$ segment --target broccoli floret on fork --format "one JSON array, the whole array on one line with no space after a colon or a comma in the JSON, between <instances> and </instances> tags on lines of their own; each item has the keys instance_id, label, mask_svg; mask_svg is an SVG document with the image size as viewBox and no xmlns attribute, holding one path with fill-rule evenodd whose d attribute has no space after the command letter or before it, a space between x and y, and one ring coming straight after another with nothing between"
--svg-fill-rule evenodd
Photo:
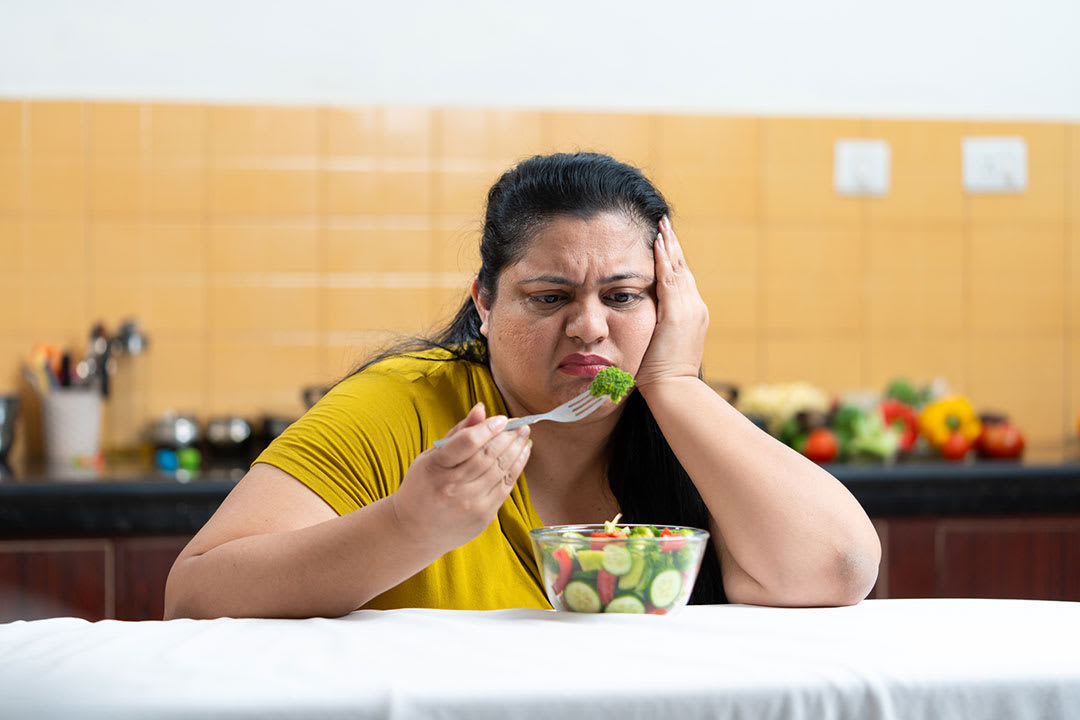
<instances>
[{"instance_id":1,"label":"broccoli floret on fork","mask_svg":"<svg viewBox=\"0 0 1080 720\"><path fill-rule=\"evenodd\" d=\"M608 366L598 372L589 386L589 393L595 397L608 397L615 403L620 401L634 385L634 380L633 376L613 366Z\"/></svg>"}]
</instances>

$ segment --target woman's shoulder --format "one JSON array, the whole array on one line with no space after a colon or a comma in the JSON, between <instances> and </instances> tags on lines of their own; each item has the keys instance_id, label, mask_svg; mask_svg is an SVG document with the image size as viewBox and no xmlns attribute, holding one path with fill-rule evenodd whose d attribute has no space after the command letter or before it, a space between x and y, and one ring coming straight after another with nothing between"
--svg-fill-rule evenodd
<instances>
[{"instance_id":1,"label":"woman's shoulder","mask_svg":"<svg viewBox=\"0 0 1080 720\"><path fill-rule=\"evenodd\" d=\"M349 378L354 379L385 378L391 381L407 383L423 379L464 376L478 373L489 374L485 366L461 358L447 349L436 347L411 351L400 352L380 359Z\"/></svg>"},{"instance_id":2,"label":"woman's shoulder","mask_svg":"<svg viewBox=\"0 0 1080 720\"><path fill-rule=\"evenodd\" d=\"M448 349L436 347L398 353L382 358L342 381L335 389L347 395L372 395L385 396L389 394L405 399L411 404L428 400L442 403L456 397L464 400L473 398L484 399L497 392L488 367L482 363L464 359Z\"/></svg>"},{"instance_id":3,"label":"woman's shoulder","mask_svg":"<svg viewBox=\"0 0 1080 720\"><path fill-rule=\"evenodd\" d=\"M324 409L342 412L354 420L377 423L398 422L413 425L419 419L423 425L432 424L438 438L464 416L475 403L482 401L491 412L506 413L503 400L486 365L459 358L448 350L436 348L396 354L382 359L338 383L312 411Z\"/></svg>"}]
</instances>

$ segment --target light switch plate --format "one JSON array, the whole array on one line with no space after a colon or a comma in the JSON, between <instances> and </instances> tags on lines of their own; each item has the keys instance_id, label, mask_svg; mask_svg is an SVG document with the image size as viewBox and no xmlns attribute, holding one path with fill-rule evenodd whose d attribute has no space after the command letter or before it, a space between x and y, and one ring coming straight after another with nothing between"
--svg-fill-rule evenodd
<instances>
[{"instance_id":1,"label":"light switch plate","mask_svg":"<svg viewBox=\"0 0 1080 720\"><path fill-rule=\"evenodd\" d=\"M962 144L964 189L969 193L981 194L990 193L1023 193L1027 187L1027 151L1026 142L1023 137L1003 137L982 136L964 138Z\"/></svg>"},{"instance_id":2,"label":"light switch plate","mask_svg":"<svg viewBox=\"0 0 1080 720\"><path fill-rule=\"evenodd\" d=\"M841 139L836 141L834 149L834 190L841 195L866 196L883 196L888 193L890 185L891 150L887 142L880 140L854 139Z\"/></svg>"}]
</instances>

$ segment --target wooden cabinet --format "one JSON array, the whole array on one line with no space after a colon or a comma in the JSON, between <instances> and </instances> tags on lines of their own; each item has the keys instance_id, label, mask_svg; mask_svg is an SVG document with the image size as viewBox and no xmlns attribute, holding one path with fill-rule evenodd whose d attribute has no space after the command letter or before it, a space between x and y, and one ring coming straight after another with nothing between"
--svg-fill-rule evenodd
<instances>
[{"instance_id":1,"label":"wooden cabinet","mask_svg":"<svg viewBox=\"0 0 1080 720\"><path fill-rule=\"evenodd\" d=\"M161 619L164 605L164 586L171 564L190 538L184 537L143 538L55 539L0 542L0 622L62 616L80 617L89 620L113 619L128 620Z\"/></svg>"},{"instance_id":2,"label":"wooden cabinet","mask_svg":"<svg viewBox=\"0 0 1080 720\"><path fill-rule=\"evenodd\" d=\"M968 518L924 517L879 519L875 522L882 540L883 560L874 597L914 598L926 597L1006 598L1080 601L1080 515L1034 517L972 517Z\"/></svg>"},{"instance_id":3,"label":"wooden cabinet","mask_svg":"<svg viewBox=\"0 0 1080 720\"><path fill-rule=\"evenodd\" d=\"M874 519L884 549L878 582L870 596L876 598L960 597L975 598L1007 598L1080 601L1080 514L1047 516L902 517ZM173 562L190 538L186 536L0 541L0 622L62 616L80 617L90 620L110 619L133 620L160 619L163 613L165 580Z\"/></svg>"}]
</instances>

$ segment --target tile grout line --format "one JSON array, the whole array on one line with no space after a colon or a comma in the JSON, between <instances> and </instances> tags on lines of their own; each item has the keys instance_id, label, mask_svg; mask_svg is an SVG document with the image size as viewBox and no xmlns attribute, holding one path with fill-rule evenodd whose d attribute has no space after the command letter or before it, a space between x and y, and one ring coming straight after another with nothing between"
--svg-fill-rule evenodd
<instances>
[{"instance_id":1,"label":"tile grout line","mask_svg":"<svg viewBox=\"0 0 1080 720\"><path fill-rule=\"evenodd\" d=\"M872 338L870 331L871 321L869 280L868 276L869 262L873 248L871 238L870 204L873 197L868 195L860 197L860 229L862 254L860 258L859 274L862 279L860 291L862 306L860 310L861 362L860 373L861 387L871 387L870 375ZM863 118L861 128L864 138L872 140L873 122L870 118ZM889 175L890 187L892 170L890 161Z\"/></svg>"},{"instance_id":2,"label":"tile grout line","mask_svg":"<svg viewBox=\"0 0 1080 720\"><path fill-rule=\"evenodd\" d=\"M1080 169L1071 165L1077 154L1074 146L1080 125L1066 126L1064 139L1066 166L1064 182L1064 260L1064 285L1063 382L1063 440L1072 434L1072 409L1070 405L1074 397L1072 365L1073 345L1077 318L1074 317L1074 304L1069 299L1079 290L1073 287L1073 269L1076 264L1076 244L1074 219L1080 208L1073 207L1072 192L1076 184L1076 176ZM1080 434L1080 426L1074 429ZM1075 421L1080 424L1080 418Z\"/></svg>"},{"instance_id":3,"label":"tile grout line","mask_svg":"<svg viewBox=\"0 0 1080 720\"><path fill-rule=\"evenodd\" d=\"M200 409L204 411L211 403L212 389L212 348L210 340L210 332L212 310L210 260L211 255L210 212L210 135L211 109L205 105L200 105L201 139L201 166L202 194L200 214L200 241L202 245L202 282L201 286L203 323L201 348L202 380L202 397L199 404Z\"/></svg>"},{"instance_id":4,"label":"tile grout line","mask_svg":"<svg viewBox=\"0 0 1080 720\"><path fill-rule=\"evenodd\" d=\"M768 129L766 119L759 117L755 119L758 128L758 159L756 171L757 195L755 203L757 218L755 223L757 274L756 280L755 305L756 320L755 325L755 383L765 382L767 362L765 323L765 313L766 309L765 294L767 285L766 270L766 222L765 212L767 185L766 179L767 167Z\"/></svg>"}]
</instances>

